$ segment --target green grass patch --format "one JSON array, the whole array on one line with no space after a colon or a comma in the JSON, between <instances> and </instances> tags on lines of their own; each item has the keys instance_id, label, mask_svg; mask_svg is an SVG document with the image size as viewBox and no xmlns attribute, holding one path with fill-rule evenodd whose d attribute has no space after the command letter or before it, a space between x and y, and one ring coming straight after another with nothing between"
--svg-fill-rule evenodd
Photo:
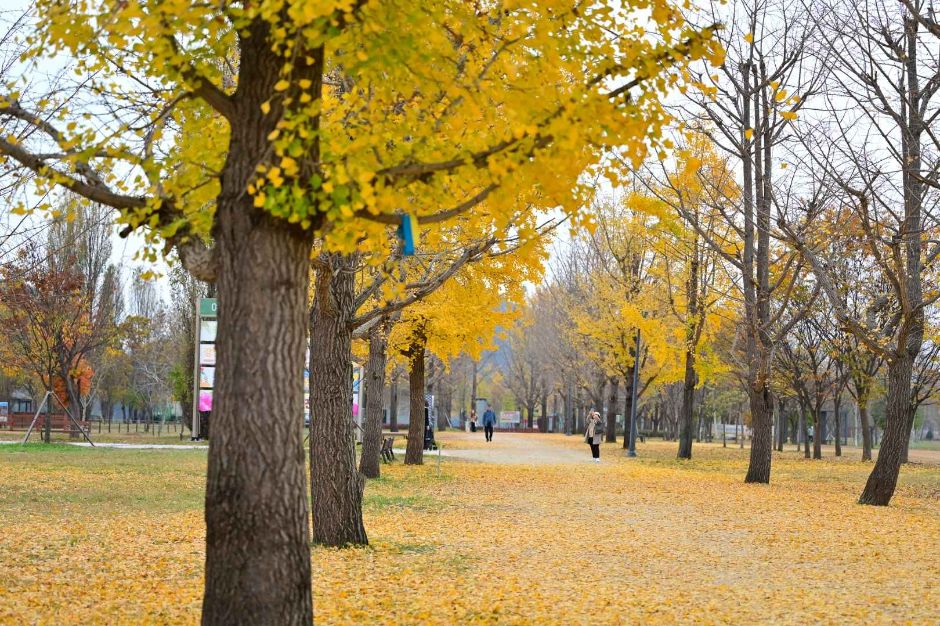
<instances>
[{"instance_id":1,"label":"green grass patch","mask_svg":"<svg viewBox=\"0 0 940 626\"><path fill-rule=\"evenodd\" d=\"M364 508L374 511L383 511L391 509L400 509L429 510L440 504L432 498L426 496L414 495L403 496L379 494L368 494L364 496L363 504Z\"/></svg>"}]
</instances>

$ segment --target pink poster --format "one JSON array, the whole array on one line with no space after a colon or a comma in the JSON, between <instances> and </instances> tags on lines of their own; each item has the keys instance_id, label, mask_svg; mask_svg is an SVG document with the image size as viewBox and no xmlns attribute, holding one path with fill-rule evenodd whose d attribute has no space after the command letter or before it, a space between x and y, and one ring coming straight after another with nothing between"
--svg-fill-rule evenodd
<instances>
[{"instance_id":1,"label":"pink poster","mask_svg":"<svg viewBox=\"0 0 940 626\"><path fill-rule=\"evenodd\" d=\"M199 393L199 397L198 408L200 412L208 411L212 411L213 396L213 392L210 390L201 390Z\"/></svg>"}]
</instances>

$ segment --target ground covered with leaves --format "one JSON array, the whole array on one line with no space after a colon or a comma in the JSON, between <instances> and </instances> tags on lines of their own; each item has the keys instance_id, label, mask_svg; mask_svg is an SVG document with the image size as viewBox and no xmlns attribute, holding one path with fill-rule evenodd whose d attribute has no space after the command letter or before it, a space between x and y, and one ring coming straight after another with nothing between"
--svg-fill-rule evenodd
<instances>
[{"instance_id":1,"label":"ground covered with leaves","mask_svg":"<svg viewBox=\"0 0 940 626\"><path fill-rule=\"evenodd\" d=\"M602 463L506 465L449 459L423 467L383 466L383 477L367 485L365 515L372 545L364 549L313 549L316 623L494 623L517 624L626 623L936 623L940 598L940 561L935 553L940 532L940 467L920 464L904 468L898 494L890 508L863 507L854 503L871 465L849 460L806 461L790 451L776 457L772 486L743 485L747 450L698 445L693 462L674 461L674 443L641 445L639 459L622 459L619 447L605 443ZM0 448L0 623L196 623L199 613L203 559L202 498L206 451L99 450L38 444ZM541 446L588 451L574 436L516 435L518 442L496 435L508 455L534 441ZM459 437L450 439L452 449L476 448Z\"/></svg>"}]
</instances>

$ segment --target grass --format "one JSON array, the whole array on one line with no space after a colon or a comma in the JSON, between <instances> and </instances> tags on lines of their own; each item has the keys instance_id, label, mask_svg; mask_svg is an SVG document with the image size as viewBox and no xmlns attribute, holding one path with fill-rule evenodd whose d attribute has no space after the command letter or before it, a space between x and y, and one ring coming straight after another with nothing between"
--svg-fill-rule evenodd
<instances>
[{"instance_id":1,"label":"grass","mask_svg":"<svg viewBox=\"0 0 940 626\"><path fill-rule=\"evenodd\" d=\"M905 467L891 508L864 507L854 503L872 465L849 458L807 461L792 449L775 456L772 485L743 485L748 449L695 444L693 461L676 461L674 442L641 443L637 460L623 458L618 444L603 444L601 465L502 466L445 459L440 477L435 466L382 465L383 478L367 483L363 513L371 544L368 548L312 549L317 623L497 623L501 624L636 623L931 623L940 604L940 566L934 553L940 530L940 467L923 463ZM202 507L206 454L198 451L97 449L34 444L0 448L0 623L197 623L204 551ZM531 435L553 445L584 449L578 437Z\"/></svg>"}]
</instances>

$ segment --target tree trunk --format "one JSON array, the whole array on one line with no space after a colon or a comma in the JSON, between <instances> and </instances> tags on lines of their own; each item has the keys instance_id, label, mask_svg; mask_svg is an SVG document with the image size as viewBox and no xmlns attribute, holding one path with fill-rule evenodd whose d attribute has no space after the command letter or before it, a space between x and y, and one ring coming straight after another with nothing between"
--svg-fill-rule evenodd
<instances>
[{"instance_id":1,"label":"tree trunk","mask_svg":"<svg viewBox=\"0 0 940 626\"><path fill-rule=\"evenodd\" d=\"M409 415L409 429L405 460L405 465L423 465L423 456L425 421L425 367L426 339L420 331L416 331L414 342L409 349L410 368L409 375L410 408Z\"/></svg>"},{"instance_id":2,"label":"tree trunk","mask_svg":"<svg viewBox=\"0 0 940 626\"><path fill-rule=\"evenodd\" d=\"M624 427L623 449L628 449L631 436L631 432L632 424L631 420L633 396L632 397L633 374L633 369L631 366L624 376L624 399L623 403Z\"/></svg>"},{"instance_id":3,"label":"tree trunk","mask_svg":"<svg viewBox=\"0 0 940 626\"><path fill-rule=\"evenodd\" d=\"M745 483L769 483L773 450L771 393L769 387L771 368L769 325L770 288L769 283L770 186L771 182L769 168L771 145L769 138L770 126L763 123L760 115L767 116L767 103L760 100L759 95L766 97L765 89L754 89L754 123L750 121L750 97L742 98L744 121L747 127L762 129L754 135L754 145L747 141L746 152L742 160L744 183L744 229L743 272L745 316L747 332L748 391L753 433L748 470L745 479ZM752 80L750 73L754 71L754 82L758 82L757 68L749 63L742 66L743 82L750 87Z\"/></svg>"},{"instance_id":4,"label":"tree trunk","mask_svg":"<svg viewBox=\"0 0 940 626\"><path fill-rule=\"evenodd\" d=\"M45 418L43 439L46 444L51 443L51 433L52 411L52 405L54 401L54 393L46 396L46 413Z\"/></svg>"},{"instance_id":5,"label":"tree trunk","mask_svg":"<svg viewBox=\"0 0 940 626\"><path fill-rule=\"evenodd\" d=\"M526 411L527 415L526 417L527 429L534 429L534 423L535 401L530 399L526 406Z\"/></svg>"},{"instance_id":6,"label":"tree trunk","mask_svg":"<svg viewBox=\"0 0 940 626\"><path fill-rule=\"evenodd\" d=\"M872 457L872 436L869 411L867 399L863 400L859 400L858 406L860 426L862 433L863 448L862 457L862 461L871 461Z\"/></svg>"},{"instance_id":7,"label":"tree trunk","mask_svg":"<svg viewBox=\"0 0 940 626\"><path fill-rule=\"evenodd\" d=\"M749 389L749 396L753 430L748 471L745 479L745 483L769 483L773 446L771 393L764 385L760 390Z\"/></svg>"},{"instance_id":8,"label":"tree trunk","mask_svg":"<svg viewBox=\"0 0 940 626\"><path fill-rule=\"evenodd\" d=\"M573 434L573 412L574 408L573 399L573 394L570 383L568 383L568 392L563 397L564 422L563 427L565 435L569 436Z\"/></svg>"},{"instance_id":9,"label":"tree trunk","mask_svg":"<svg viewBox=\"0 0 940 626\"><path fill-rule=\"evenodd\" d=\"M909 449L916 416L916 408L911 407L908 411L906 426L906 436L904 440L904 444L901 456L901 463L906 465L909 461Z\"/></svg>"},{"instance_id":10,"label":"tree trunk","mask_svg":"<svg viewBox=\"0 0 940 626\"><path fill-rule=\"evenodd\" d=\"M311 471L311 488L313 507L313 539L315 543L333 546L368 543L363 523L361 506L364 480L357 470L355 458L355 437L352 410L352 356L351 349L352 331L350 323L355 313L354 256L322 253L317 271L313 303L310 314L310 369L311 424L310 439Z\"/></svg>"},{"instance_id":11,"label":"tree trunk","mask_svg":"<svg viewBox=\"0 0 940 626\"><path fill-rule=\"evenodd\" d=\"M814 436L813 437L813 459L822 459L821 449L823 434L823 426L821 416L821 400L817 399L813 409Z\"/></svg>"},{"instance_id":12,"label":"tree trunk","mask_svg":"<svg viewBox=\"0 0 940 626\"><path fill-rule=\"evenodd\" d=\"M470 403L470 407L468 415L474 412L476 408L477 385L478 381L478 362L474 360L472 363L471 394ZM481 416L477 416L478 420Z\"/></svg>"},{"instance_id":13,"label":"tree trunk","mask_svg":"<svg viewBox=\"0 0 940 626\"><path fill-rule=\"evenodd\" d=\"M389 427L391 432L398 432L399 428L398 421L399 378L398 372L394 370L390 378L389 387Z\"/></svg>"},{"instance_id":14,"label":"tree trunk","mask_svg":"<svg viewBox=\"0 0 940 626\"><path fill-rule=\"evenodd\" d=\"M687 349L685 357L685 370L682 393L682 403L679 418L679 447L677 457L681 459L692 459L692 422L694 402L694 392L696 383L695 360L695 352Z\"/></svg>"},{"instance_id":15,"label":"tree trunk","mask_svg":"<svg viewBox=\"0 0 940 626\"><path fill-rule=\"evenodd\" d=\"M788 424L785 415L785 404L782 400L778 398L775 407L776 407L777 425L777 451L783 452L786 438Z\"/></svg>"},{"instance_id":16,"label":"tree trunk","mask_svg":"<svg viewBox=\"0 0 940 626\"><path fill-rule=\"evenodd\" d=\"M809 442L809 437L806 418L806 411L801 409L800 416L801 434L803 442L804 452L804 458L809 459L811 456Z\"/></svg>"},{"instance_id":17,"label":"tree trunk","mask_svg":"<svg viewBox=\"0 0 940 626\"><path fill-rule=\"evenodd\" d=\"M877 460L859 500L860 504L887 506L895 490L903 453L908 433L907 428L910 398L913 357L906 352L889 362L887 374L886 416L883 436Z\"/></svg>"},{"instance_id":18,"label":"tree trunk","mask_svg":"<svg viewBox=\"0 0 940 626\"><path fill-rule=\"evenodd\" d=\"M359 470L366 478L378 478L380 474L380 456L382 444L382 425L383 403L387 354L387 337L391 326L386 319L374 325L369 329L369 354L365 372L365 422Z\"/></svg>"},{"instance_id":19,"label":"tree trunk","mask_svg":"<svg viewBox=\"0 0 940 626\"><path fill-rule=\"evenodd\" d=\"M539 431L543 433L548 432L548 391L542 393L541 400L541 415L539 423Z\"/></svg>"},{"instance_id":20,"label":"tree trunk","mask_svg":"<svg viewBox=\"0 0 940 626\"><path fill-rule=\"evenodd\" d=\"M217 347L218 360L205 500L206 540L205 590L202 624L310 624L312 617L311 576L308 509L303 444L303 373L306 339L310 234L257 212L240 182L235 190L223 176L223 192L217 210L215 237L219 256L218 290L219 304ZM234 125L230 159L240 158L238 127ZM245 176L254 171L254 162L246 163Z\"/></svg>"},{"instance_id":21,"label":"tree trunk","mask_svg":"<svg viewBox=\"0 0 940 626\"><path fill-rule=\"evenodd\" d=\"M606 422L605 442L609 443L616 443L616 409L619 387L619 379L616 377L611 377L609 381L609 395Z\"/></svg>"},{"instance_id":22,"label":"tree trunk","mask_svg":"<svg viewBox=\"0 0 940 626\"><path fill-rule=\"evenodd\" d=\"M834 440L835 448L835 457L842 457L841 440L842 429L840 412L841 410L841 394L837 393L833 399L834 420L835 436Z\"/></svg>"}]
</instances>

